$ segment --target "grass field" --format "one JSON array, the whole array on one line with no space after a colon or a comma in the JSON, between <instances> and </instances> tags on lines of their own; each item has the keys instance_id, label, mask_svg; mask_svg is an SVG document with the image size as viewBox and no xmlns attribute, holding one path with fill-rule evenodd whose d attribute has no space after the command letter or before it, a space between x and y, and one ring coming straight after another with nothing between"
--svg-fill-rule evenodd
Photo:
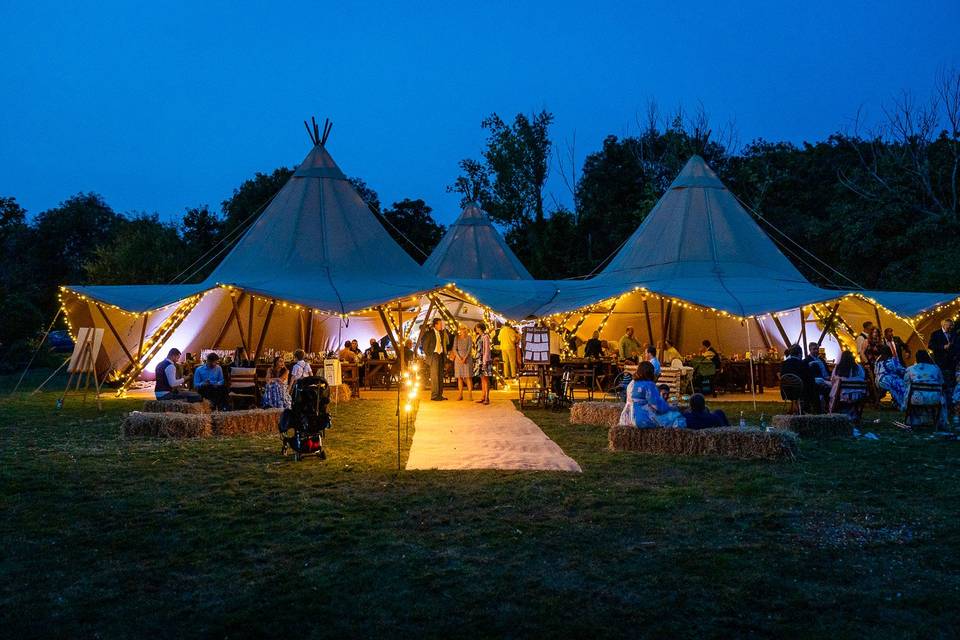
<instances>
[{"instance_id":1,"label":"grass field","mask_svg":"<svg viewBox=\"0 0 960 640\"><path fill-rule=\"evenodd\" d=\"M140 402L110 400L103 415L72 400L58 415L51 392L30 398L0 401L0 621L5 637L344 636L516 637L520 636L825 637L956 637L960 618L960 443L901 433L885 423L867 425L881 440L803 441L798 462L779 463L670 458L608 452L605 429L568 425L565 414L537 411L528 413L583 468L584 474L517 472L396 472L396 431L390 403L371 400L340 405L328 442L328 461L281 459L278 438L263 436L187 441L126 440L119 431L120 416ZM886 422L896 414L868 414Z\"/></svg>"}]
</instances>

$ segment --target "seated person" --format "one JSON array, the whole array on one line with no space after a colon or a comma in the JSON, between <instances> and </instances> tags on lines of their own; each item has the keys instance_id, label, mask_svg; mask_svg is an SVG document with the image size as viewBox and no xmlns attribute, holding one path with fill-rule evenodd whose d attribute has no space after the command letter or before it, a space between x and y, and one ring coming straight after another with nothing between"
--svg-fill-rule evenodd
<instances>
[{"instance_id":1,"label":"seated person","mask_svg":"<svg viewBox=\"0 0 960 640\"><path fill-rule=\"evenodd\" d=\"M813 372L815 385L820 396L821 406L827 406L827 401L831 388L830 375L825 362L821 359L819 351L820 347L815 341L808 344L808 355L803 360Z\"/></svg>"},{"instance_id":2,"label":"seated person","mask_svg":"<svg viewBox=\"0 0 960 640\"><path fill-rule=\"evenodd\" d=\"M879 356L874 367L876 382L878 389L889 392L895 406L902 409L905 405L906 387L904 379L906 371L887 345L882 345L879 349Z\"/></svg>"},{"instance_id":3,"label":"seated person","mask_svg":"<svg viewBox=\"0 0 960 640\"><path fill-rule=\"evenodd\" d=\"M408 365L413 362L415 356L414 347L414 343L412 339L407 339L405 342L403 351L404 355L404 364Z\"/></svg>"},{"instance_id":4,"label":"seated person","mask_svg":"<svg viewBox=\"0 0 960 640\"><path fill-rule=\"evenodd\" d=\"M683 416L663 399L653 380L653 365L649 362L643 361L638 364L637 370L626 388L626 402L619 420L619 425L642 428L665 427L682 428L686 425Z\"/></svg>"},{"instance_id":5,"label":"seated person","mask_svg":"<svg viewBox=\"0 0 960 640\"><path fill-rule=\"evenodd\" d=\"M684 360L680 353L670 341L666 340L665 339L664 344L663 362L671 363L675 360Z\"/></svg>"},{"instance_id":6,"label":"seated person","mask_svg":"<svg viewBox=\"0 0 960 640\"><path fill-rule=\"evenodd\" d=\"M599 331L594 331L591 338L585 343L584 352L584 357L592 359L599 359L603 357L603 345L599 338L600 336Z\"/></svg>"},{"instance_id":7,"label":"seated person","mask_svg":"<svg viewBox=\"0 0 960 640\"><path fill-rule=\"evenodd\" d=\"M830 412L839 411L847 414L856 421L860 416L856 406L865 401L866 390L852 389L840 389L844 381L865 382L865 370L856 361L851 351L843 351L830 379L831 383L830 401L829 408Z\"/></svg>"},{"instance_id":8,"label":"seated person","mask_svg":"<svg viewBox=\"0 0 960 640\"><path fill-rule=\"evenodd\" d=\"M344 347L339 351L338 356L341 361L346 363L355 364L359 362L359 359L356 352L352 348L351 340L344 343Z\"/></svg>"},{"instance_id":9,"label":"seated person","mask_svg":"<svg viewBox=\"0 0 960 640\"><path fill-rule=\"evenodd\" d=\"M717 350L712 345L710 341L706 339L702 341L702 347L701 356L710 359L716 367L720 368L721 362L721 358Z\"/></svg>"},{"instance_id":10,"label":"seated person","mask_svg":"<svg viewBox=\"0 0 960 640\"><path fill-rule=\"evenodd\" d=\"M207 356L204 363L195 369L193 381L194 390L202 397L211 401L216 409L222 410L226 408L228 390L226 386L222 369L219 363L219 355L211 351Z\"/></svg>"},{"instance_id":11,"label":"seated person","mask_svg":"<svg viewBox=\"0 0 960 640\"><path fill-rule=\"evenodd\" d=\"M659 384L657 388L662 398L669 403L670 389L669 385L663 384Z\"/></svg>"},{"instance_id":12,"label":"seated person","mask_svg":"<svg viewBox=\"0 0 960 640\"><path fill-rule=\"evenodd\" d=\"M231 366L236 367L248 367L253 366L249 357L246 351L241 345L235 348Z\"/></svg>"},{"instance_id":13,"label":"seated person","mask_svg":"<svg viewBox=\"0 0 960 640\"><path fill-rule=\"evenodd\" d=\"M803 385L800 401L804 411L813 412L819 411L819 398L813 372L811 368L805 364L801 358L803 349L795 343L787 349L785 358L780 369L781 381L784 376L792 374L800 379Z\"/></svg>"},{"instance_id":14,"label":"seated person","mask_svg":"<svg viewBox=\"0 0 960 640\"><path fill-rule=\"evenodd\" d=\"M687 428L692 429L702 429L729 426L729 422L725 414L722 410L716 410L711 412L706 405L705 398L702 394L696 393L690 397L690 410L683 413L686 423Z\"/></svg>"},{"instance_id":15,"label":"seated person","mask_svg":"<svg viewBox=\"0 0 960 640\"><path fill-rule=\"evenodd\" d=\"M288 384L289 372L284 364L280 363L271 370L271 377L268 381L263 394L262 401L263 408L269 408L292 409L292 402Z\"/></svg>"},{"instance_id":16,"label":"seated person","mask_svg":"<svg viewBox=\"0 0 960 640\"><path fill-rule=\"evenodd\" d=\"M661 364L656 355L656 348L652 346L648 346L645 350L642 358L653 366L655 379L659 378L661 371Z\"/></svg>"},{"instance_id":17,"label":"seated person","mask_svg":"<svg viewBox=\"0 0 960 640\"><path fill-rule=\"evenodd\" d=\"M202 398L197 394L183 389L184 378L177 378L177 369L176 364L181 356L181 352L175 348L171 348L167 357L156 366L155 396L157 400L182 400L190 402L199 402Z\"/></svg>"},{"instance_id":18,"label":"seated person","mask_svg":"<svg viewBox=\"0 0 960 640\"><path fill-rule=\"evenodd\" d=\"M941 409L937 414L936 425L941 427L947 425L947 408L946 397L942 390L944 383L944 377L939 367L934 363L928 351L922 349L917 351L915 358L916 364L906 369L904 380L906 387L904 405L901 407L905 410L907 401L920 406L933 406L940 405ZM911 393L911 385L919 383L937 385L941 386L941 391L924 391ZM922 416L911 416L911 426L918 426Z\"/></svg>"}]
</instances>

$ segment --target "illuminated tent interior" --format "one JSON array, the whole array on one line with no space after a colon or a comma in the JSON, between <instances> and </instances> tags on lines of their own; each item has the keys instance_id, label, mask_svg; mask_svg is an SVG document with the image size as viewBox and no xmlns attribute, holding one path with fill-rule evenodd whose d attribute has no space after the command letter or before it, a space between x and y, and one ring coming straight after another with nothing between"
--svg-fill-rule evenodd
<instances>
[{"instance_id":1,"label":"illuminated tent interior","mask_svg":"<svg viewBox=\"0 0 960 640\"><path fill-rule=\"evenodd\" d=\"M602 272L589 280L518 282L457 280L457 285L477 296L483 302L514 317L537 317L585 340L598 329L602 339L615 342L631 324L639 341L659 345L667 338L683 353L700 352L702 339L708 339L722 353L730 354L763 349L781 351L792 343L821 342L831 359L838 357L842 345L851 348L864 320L891 327L916 350L944 315L957 311L957 295L824 289L811 284L783 254L699 155L691 158L650 213Z\"/></svg>"},{"instance_id":2,"label":"illuminated tent interior","mask_svg":"<svg viewBox=\"0 0 960 640\"><path fill-rule=\"evenodd\" d=\"M329 124L322 134L314 127L312 149L290 179L206 279L196 285L68 286L61 289L61 302L71 327L92 326L105 327L104 347L98 358L98 372L112 372L127 384L162 358L172 345L187 353L207 348L231 349L242 345L252 354L263 353L263 349L330 351L349 338L363 341L385 334L398 337L398 316L403 312L405 325L419 310L421 297L442 291L445 296L470 300L422 268L393 240L353 188L325 148Z\"/></svg>"}]
</instances>

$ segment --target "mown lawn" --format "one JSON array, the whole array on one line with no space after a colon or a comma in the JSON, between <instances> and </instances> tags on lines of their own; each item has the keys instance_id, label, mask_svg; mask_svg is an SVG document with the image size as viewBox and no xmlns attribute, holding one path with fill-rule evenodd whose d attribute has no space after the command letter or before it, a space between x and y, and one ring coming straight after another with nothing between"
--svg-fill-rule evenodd
<instances>
[{"instance_id":1,"label":"mown lawn","mask_svg":"<svg viewBox=\"0 0 960 640\"><path fill-rule=\"evenodd\" d=\"M72 400L58 415L53 392L0 402L0 622L4 637L336 636L479 637L489 636L854 637L956 637L960 616L960 443L897 432L887 422L895 413L870 414L881 441L804 442L795 463L741 462L610 453L604 429L567 425L565 414L535 411L528 414L583 467L584 474L504 472L396 472L396 426L389 402L369 400L341 405L328 441L328 461L280 459L278 439L268 436L190 441L125 440L119 430L120 416L140 402L110 400L103 415Z\"/></svg>"}]
</instances>

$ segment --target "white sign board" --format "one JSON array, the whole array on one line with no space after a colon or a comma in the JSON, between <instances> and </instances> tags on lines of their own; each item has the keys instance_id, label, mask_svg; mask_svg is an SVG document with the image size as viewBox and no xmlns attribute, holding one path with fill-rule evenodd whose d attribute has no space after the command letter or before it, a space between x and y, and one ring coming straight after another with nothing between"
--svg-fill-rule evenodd
<instances>
[{"instance_id":1,"label":"white sign board","mask_svg":"<svg viewBox=\"0 0 960 640\"><path fill-rule=\"evenodd\" d=\"M323 376L329 386L337 386L342 384L341 364L339 359L325 359L323 362Z\"/></svg>"},{"instance_id":2,"label":"white sign board","mask_svg":"<svg viewBox=\"0 0 960 640\"><path fill-rule=\"evenodd\" d=\"M523 331L523 364L548 364L550 360L550 346L548 329L544 328L525 328Z\"/></svg>"},{"instance_id":3,"label":"white sign board","mask_svg":"<svg viewBox=\"0 0 960 640\"><path fill-rule=\"evenodd\" d=\"M68 367L68 373L96 373L95 369L97 357L101 348L105 329L101 328L93 328L83 327L78 329L77 337Z\"/></svg>"}]
</instances>

